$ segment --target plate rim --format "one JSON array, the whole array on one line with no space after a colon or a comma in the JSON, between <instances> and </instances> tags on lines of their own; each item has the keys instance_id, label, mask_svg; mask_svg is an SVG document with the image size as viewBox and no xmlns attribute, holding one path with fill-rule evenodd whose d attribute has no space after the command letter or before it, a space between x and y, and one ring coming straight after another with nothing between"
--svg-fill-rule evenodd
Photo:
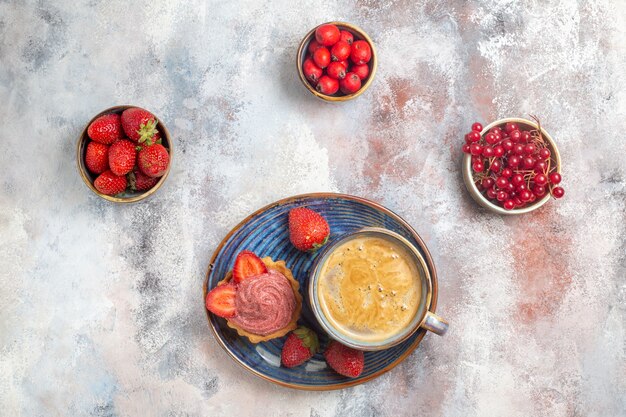
<instances>
[{"instance_id":1,"label":"plate rim","mask_svg":"<svg viewBox=\"0 0 626 417\"><path fill-rule=\"evenodd\" d=\"M365 378L356 380L349 380L340 384L326 385L317 385L313 386L286 382L266 375L240 361L230 350L219 335L205 306L205 301L208 288L208 279L219 253L230 238L255 216L277 206L283 205L300 199L315 198L319 199L330 198L341 198L358 202L379 210L393 218L409 230L422 249L427 263L431 268L432 294L431 303L427 311L436 312L438 296L438 281L436 269L430 253L425 243L419 234L413 229L411 225L400 216L391 210L378 203L365 198L348 194L328 192L317 192L315 193L306 193L283 198L260 208L247 216L229 231L220 242L212 254L204 279L202 304L213 336L224 351L240 366L257 377L284 387L306 391L328 391L342 389L366 383L388 372L404 361L419 345L427 332L423 329L418 329L418 334L414 342L390 364Z\"/></svg>"}]
</instances>

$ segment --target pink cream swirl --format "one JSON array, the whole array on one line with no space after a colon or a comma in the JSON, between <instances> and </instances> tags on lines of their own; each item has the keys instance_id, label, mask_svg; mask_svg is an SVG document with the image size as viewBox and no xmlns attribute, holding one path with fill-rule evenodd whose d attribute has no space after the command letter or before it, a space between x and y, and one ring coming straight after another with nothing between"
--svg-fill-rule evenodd
<instances>
[{"instance_id":1,"label":"pink cream swirl","mask_svg":"<svg viewBox=\"0 0 626 417\"><path fill-rule=\"evenodd\" d=\"M235 303L237 314L230 320L243 329L251 333L263 336L270 334L284 327L290 322L296 306L296 302L293 290L287 278L279 272L274 270L269 270L269 272L246 279L240 283L236 292Z\"/></svg>"}]
</instances>

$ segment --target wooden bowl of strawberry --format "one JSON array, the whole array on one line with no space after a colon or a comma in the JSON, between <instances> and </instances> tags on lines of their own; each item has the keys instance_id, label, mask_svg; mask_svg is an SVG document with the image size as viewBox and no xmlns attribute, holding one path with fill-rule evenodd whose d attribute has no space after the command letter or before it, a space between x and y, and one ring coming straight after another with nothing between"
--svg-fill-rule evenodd
<instances>
[{"instance_id":1,"label":"wooden bowl of strawberry","mask_svg":"<svg viewBox=\"0 0 626 417\"><path fill-rule=\"evenodd\" d=\"M297 56L297 66L300 79L305 87L315 96L325 101L336 102L351 100L362 94L371 84L375 76L377 65L377 57L373 43L367 34L361 29L356 26L343 22L329 22L312 29L304 38L300 44Z\"/></svg>"},{"instance_id":2,"label":"wooden bowl of strawberry","mask_svg":"<svg viewBox=\"0 0 626 417\"><path fill-rule=\"evenodd\" d=\"M124 105L112 107L97 114L85 127L79 138L77 146L77 161L80 174L86 185L99 196L109 201L121 203L135 202L148 197L161 187L169 172L173 149L170 135L164 124L153 114L142 108Z\"/></svg>"}]
</instances>

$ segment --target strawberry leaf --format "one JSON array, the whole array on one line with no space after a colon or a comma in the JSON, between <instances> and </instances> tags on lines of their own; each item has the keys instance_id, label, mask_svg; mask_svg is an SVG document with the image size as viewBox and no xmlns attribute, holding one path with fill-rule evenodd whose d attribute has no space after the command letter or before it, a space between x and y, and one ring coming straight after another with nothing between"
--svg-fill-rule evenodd
<instances>
[{"instance_id":1,"label":"strawberry leaf","mask_svg":"<svg viewBox=\"0 0 626 417\"><path fill-rule=\"evenodd\" d=\"M327 235L321 243L315 243L313 244L311 249L309 249L308 253L314 253L327 243L328 241L329 236Z\"/></svg>"},{"instance_id":2,"label":"strawberry leaf","mask_svg":"<svg viewBox=\"0 0 626 417\"><path fill-rule=\"evenodd\" d=\"M319 340L317 334L313 331L303 326L300 326L292 332L302 341L303 346L309 348L311 354L316 354L319 350Z\"/></svg>"}]
</instances>

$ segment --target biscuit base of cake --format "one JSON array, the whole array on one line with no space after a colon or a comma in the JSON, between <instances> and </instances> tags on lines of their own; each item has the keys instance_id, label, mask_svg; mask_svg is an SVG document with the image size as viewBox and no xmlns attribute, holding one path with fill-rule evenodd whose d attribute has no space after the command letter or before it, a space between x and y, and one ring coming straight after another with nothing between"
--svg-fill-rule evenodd
<instances>
[{"instance_id":1,"label":"biscuit base of cake","mask_svg":"<svg viewBox=\"0 0 626 417\"><path fill-rule=\"evenodd\" d=\"M271 257L266 257L261 259L266 267L279 272L286 277L293 290L296 304L291 321L284 327L270 334L264 336L251 333L243 329L231 321L227 320L227 325L236 331L241 336L247 337L253 343L257 343L267 341L276 338L284 336L291 331L297 329L297 321L300 316L302 308L302 297L299 292L299 282L294 278L290 269L286 267L285 261L273 261ZM218 286L230 282L232 278L232 271L229 271L224 279L218 282Z\"/></svg>"}]
</instances>

